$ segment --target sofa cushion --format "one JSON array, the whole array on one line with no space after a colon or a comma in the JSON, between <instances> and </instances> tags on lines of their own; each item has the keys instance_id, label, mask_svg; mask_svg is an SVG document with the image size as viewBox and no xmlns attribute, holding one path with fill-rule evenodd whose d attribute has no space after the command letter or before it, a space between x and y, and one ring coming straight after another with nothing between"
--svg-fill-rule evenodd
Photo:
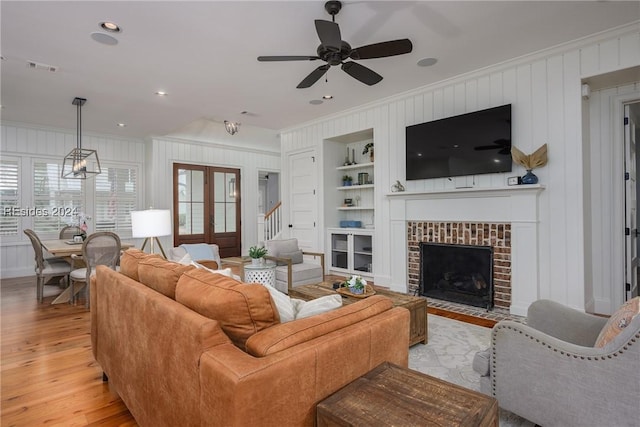
<instances>
[{"instance_id":1,"label":"sofa cushion","mask_svg":"<svg viewBox=\"0 0 640 427\"><path fill-rule=\"evenodd\" d=\"M176 290L176 300L191 309L206 317L219 321L222 328L235 345L243 349L246 340L257 332L275 325L279 324L279 314L265 286L246 284L220 274L213 274L203 269L193 269L180 277Z\"/></svg>"},{"instance_id":2,"label":"sofa cushion","mask_svg":"<svg viewBox=\"0 0 640 427\"><path fill-rule=\"evenodd\" d=\"M139 281L138 266L141 261L150 258L161 258L160 255L147 253L135 248L131 248L123 252L120 261L120 272L125 275L134 280Z\"/></svg>"},{"instance_id":3,"label":"sofa cushion","mask_svg":"<svg viewBox=\"0 0 640 427\"><path fill-rule=\"evenodd\" d=\"M246 342L246 351L253 356L260 357L275 353L330 333L334 331L366 320L393 307L392 301L388 298L379 295L375 295L370 297L323 314L276 325L261 331L248 338Z\"/></svg>"},{"instance_id":4,"label":"sofa cushion","mask_svg":"<svg viewBox=\"0 0 640 427\"><path fill-rule=\"evenodd\" d=\"M640 314L640 297L635 297L624 304L611 316L601 331L595 343L595 347L603 347L617 336L626 326L630 324L633 319Z\"/></svg>"},{"instance_id":5,"label":"sofa cushion","mask_svg":"<svg viewBox=\"0 0 640 427\"><path fill-rule=\"evenodd\" d=\"M157 257L143 259L139 264L138 269L139 281L143 284L155 290L172 299L175 299L175 291L178 280L182 274L190 270L194 270L195 267L188 265L184 265Z\"/></svg>"}]
</instances>

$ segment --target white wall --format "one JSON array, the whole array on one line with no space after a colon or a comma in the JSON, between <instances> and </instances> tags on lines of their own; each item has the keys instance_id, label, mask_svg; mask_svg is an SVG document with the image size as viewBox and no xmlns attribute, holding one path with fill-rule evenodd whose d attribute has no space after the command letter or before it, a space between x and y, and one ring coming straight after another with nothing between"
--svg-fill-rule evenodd
<instances>
[{"instance_id":1,"label":"white wall","mask_svg":"<svg viewBox=\"0 0 640 427\"><path fill-rule=\"evenodd\" d=\"M582 310L592 295L584 295L588 257L585 253L584 237L591 224L585 224L583 194L591 190L583 181L585 166L582 127L581 78L640 65L640 34L636 23L630 25L470 73L356 109L284 130L281 143L283 158L291 151L311 146L319 147L323 140L373 127L376 148L375 187L375 241L391 242L389 200L385 195L397 178L404 182L405 172L404 144L405 126L508 103L512 103L513 119L512 142L523 151L529 153L544 143L548 144L549 164L535 172L547 189L540 194L538 235L539 261L537 267L539 280L534 294L539 298L548 298ZM391 275L389 245L376 245L374 260L377 283L392 283L407 279ZM453 188L456 183L445 178L406 183L407 191L425 191ZM475 176L475 187L498 187L505 185L505 174ZM513 175L524 174L524 170L514 165ZM288 178L286 169L282 174L285 182ZM317 246L323 247L324 242L320 241Z\"/></svg>"},{"instance_id":2,"label":"white wall","mask_svg":"<svg viewBox=\"0 0 640 427\"><path fill-rule=\"evenodd\" d=\"M23 185L19 188L21 204L27 208L32 201L31 170L32 159L52 159L62 164L63 157L76 147L76 131L50 128L27 124L4 122L0 125L1 156L21 157ZM140 208L143 208L142 202L144 195L144 163L145 149L143 141L108 135L100 135L83 132L82 148L96 149L102 166L107 162L139 166L140 174ZM20 277L34 274L34 256L31 244L27 237L20 231L17 236L3 236L0 245L0 277ZM32 223L30 218L22 218L18 229L31 228ZM94 216L90 206L85 206L87 215ZM89 222L90 231L94 224Z\"/></svg>"}]
</instances>

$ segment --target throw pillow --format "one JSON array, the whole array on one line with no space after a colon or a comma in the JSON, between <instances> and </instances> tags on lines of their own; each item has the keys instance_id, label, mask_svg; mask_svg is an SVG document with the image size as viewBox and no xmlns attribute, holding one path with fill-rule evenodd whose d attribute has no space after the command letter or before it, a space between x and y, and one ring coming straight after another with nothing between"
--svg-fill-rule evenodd
<instances>
[{"instance_id":1,"label":"throw pillow","mask_svg":"<svg viewBox=\"0 0 640 427\"><path fill-rule=\"evenodd\" d=\"M299 305L299 309L296 315L296 319L300 319L331 311L342 306L342 297L338 294L321 297L308 301L302 301Z\"/></svg>"},{"instance_id":2,"label":"throw pillow","mask_svg":"<svg viewBox=\"0 0 640 427\"><path fill-rule=\"evenodd\" d=\"M267 288L279 314L281 323L289 322L295 320L297 310L292 303L293 300L287 295L279 291L273 287L264 283L263 286Z\"/></svg>"},{"instance_id":3,"label":"throw pillow","mask_svg":"<svg viewBox=\"0 0 640 427\"><path fill-rule=\"evenodd\" d=\"M292 264L299 264L303 263L303 254L301 250L296 250L298 251L290 252L284 252L279 254L279 257L284 258L291 258L292 262ZM280 262L277 264L282 265L286 265L286 263Z\"/></svg>"},{"instance_id":4,"label":"throw pillow","mask_svg":"<svg viewBox=\"0 0 640 427\"><path fill-rule=\"evenodd\" d=\"M640 314L640 297L635 297L624 304L611 316L603 328L598 337L595 344L595 347L603 347L617 336L625 327L629 325L634 318Z\"/></svg>"}]
</instances>

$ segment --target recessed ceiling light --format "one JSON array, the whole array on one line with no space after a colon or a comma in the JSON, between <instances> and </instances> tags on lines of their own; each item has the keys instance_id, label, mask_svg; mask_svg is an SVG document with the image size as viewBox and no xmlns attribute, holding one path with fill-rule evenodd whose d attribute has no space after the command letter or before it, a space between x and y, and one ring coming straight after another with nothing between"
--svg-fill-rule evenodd
<instances>
[{"instance_id":1,"label":"recessed ceiling light","mask_svg":"<svg viewBox=\"0 0 640 427\"><path fill-rule=\"evenodd\" d=\"M418 66L425 67L432 66L438 62L437 58L424 58L420 60L417 63Z\"/></svg>"},{"instance_id":2,"label":"recessed ceiling light","mask_svg":"<svg viewBox=\"0 0 640 427\"><path fill-rule=\"evenodd\" d=\"M156 91L155 94L159 96L167 96L168 94L167 92L163 91Z\"/></svg>"},{"instance_id":3,"label":"recessed ceiling light","mask_svg":"<svg viewBox=\"0 0 640 427\"><path fill-rule=\"evenodd\" d=\"M115 23L110 21L103 21L105 22L100 22L100 27L105 30L108 31L118 33L122 31L120 27Z\"/></svg>"},{"instance_id":4,"label":"recessed ceiling light","mask_svg":"<svg viewBox=\"0 0 640 427\"><path fill-rule=\"evenodd\" d=\"M100 32L94 32L89 36L95 41L102 44L109 45L116 45L119 41L114 37L108 34Z\"/></svg>"},{"instance_id":5,"label":"recessed ceiling light","mask_svg":"<svg viewBox=\"0 0 640 427\"><path fill-rule=\"evenodd\" d=\"M123 127L122 128L127 126L127 124L123 123L117 123L118 128L119 127Z\"/></svg>"},{"instance_id":6,"label":"recessed ceiling light","mask_svg":"<svg viewBox=\"0 0 640 427\"><path fill-rule=\"evenodd\" d=\"M309 101L310 104L315 105L319 105L323 103L323 101L319 99L316 99Z\"/></svg>"},{"instance_id":7,"label":"recessed ceiling light","mask_svg":"<svg viewBox=\"0 0 640 427\"><path fill-rule=\"evenodd\" d=\"M323 97L321 98L325 99L329 100L327 99L331 99L334 97L331 95L323 95Z\"/></svg>"}]
</instances>

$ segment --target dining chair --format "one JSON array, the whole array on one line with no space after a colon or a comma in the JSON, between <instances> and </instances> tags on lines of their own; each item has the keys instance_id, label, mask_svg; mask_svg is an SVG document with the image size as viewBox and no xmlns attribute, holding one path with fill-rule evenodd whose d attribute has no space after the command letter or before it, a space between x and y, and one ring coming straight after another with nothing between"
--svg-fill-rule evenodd
<instances>
[{"instance_id":1,"label":"dining chair","mask_svg":"<svg viewBox=\"0 0 640 427\"><path fill-rule=\"evenodd\" d=\"M69 275L71 271L71 265L67 262L59 258L45 258L41 241L35 232L30 229L25 229L24 232L29 238L32 244L35 254L35 270L37 278L37 298L39 303L43 303L43 291L46 280L56 277L64 277L67 284L69 283Z\"/></svg>"},{"instance_id":2,"label":"dining chair","mask_svg":"<svg viewBox=\"0 0 640 427\"><path fill-rule=\"evenodd\" d=\"M71 225L70 225L63 227L60 231L59 235L59 239L64 240L69 240L73 239L74 236L81 235L85 235L86 233L80 227Z\"/></svg>"},{"instance_id":3,"label":"dining chair","mask_svg":"<svg viewBox=\"0 0 640 427\"><path fill-rule=\"evenodd\" d=\"M95 274L95 269L97 265L105 265L117 271L117 267L121 251L121 242L119 236L112 232L96 232L88 236L83 243L81 256L76 255L72 255L72 264L79 260L84 261L85 267L72 270L70 274L71 292L70 302L75 303L76 287L76 283L85 283L86 307L89 308L90 302L90 277Z\"/></svg>"}]
</instances>

